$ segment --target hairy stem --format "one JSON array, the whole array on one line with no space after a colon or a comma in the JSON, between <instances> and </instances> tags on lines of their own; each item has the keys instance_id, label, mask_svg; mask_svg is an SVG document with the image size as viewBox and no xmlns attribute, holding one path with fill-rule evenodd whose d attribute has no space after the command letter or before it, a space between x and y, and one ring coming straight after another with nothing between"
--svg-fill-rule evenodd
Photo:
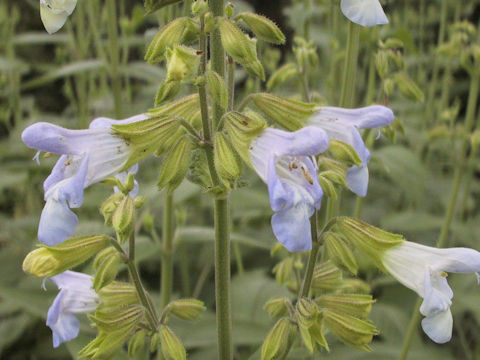
<instances>
[{"instance_id":1,"label":"hairy stem","mask_svg":"<svg viewBox=\"0 0 480 360\"><path fill-rule=\"evenodd\" d=\"M359 26L349 21L345 64L344 65L343 79L340 102L340 107L349 107L353 106L353 101L358 61L359 41Z\"/></svg>"},{"instance_id":2,"label":"hairy stem","mask_svg":"<svg viewBox=\"0 0 480 360\"><path fill-rule=\"evenodd\" d=\"M167 193L166 192L164 201L162 235L162 249L161 272L161 308L163 309L167 306L171 299L172 288L173 284L173 231L174 225L173 202L173 194Z\"/></svg>"}]
</instances>

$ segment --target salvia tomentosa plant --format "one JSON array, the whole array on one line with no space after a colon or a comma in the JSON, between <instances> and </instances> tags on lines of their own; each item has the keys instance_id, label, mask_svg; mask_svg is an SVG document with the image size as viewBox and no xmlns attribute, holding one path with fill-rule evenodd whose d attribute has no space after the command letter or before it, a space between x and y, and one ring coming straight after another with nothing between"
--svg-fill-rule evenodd
<instances>
[{"instance_id":1,"label":"salvia tomentosa plant","mask_svg":"<svg viewBox=\"0 0 480 360\"><path fill-rule=\"evenodd\" d=\"M271 19L252 12L237 12L235 6L222 0L145 0L146 13L184 4L182 16L174 16L153 35L144 60L165 70L165 77L152 101L154 107L132 117L116 120L104 117L93 119L87 129L72 130L46 122L38 122L23 130L22 139L27 146L40 152L61 155L43 185L45 203L38 226L39 246L24 258L23 271L54 283L59 291L48 312L46 325L52 329L54 348L77 337L80 331L79 314L87 314L98 335L78 353L86 359L111 359L127 346L130 358L136 358L142 350L174 360L189 358L181 338L175 333L172 318L188 321L198 320L207 307L198 298L172 298L173 275L174 219L173 194L184 180L195 184L212 200L215 235L215 301L218 360L233 360L237 345L232 330L230 275L230 210L231 193L248 185L242 176L249 169L266 184L271 210L272 237L279 241L271 250L276 263L273 270L278 285L288 288L291 296L270 298L263 307L275 321L257 354L262 360L287 359L290 352L300 348L313 355L335 347L335 339L366 352L379 331L369 317L375 298L359 275L362 262L369 262L420 296L401 354L406 358L413 330L422 315L421 326L426 335L436 343L446 343L452 338L453 318L450 310L453 294L447 280L448 273L477 273L480 269L480 253L470 248L443 248L451 224L456 199L466 168L458 166L445 221L436 248L418 244L360 220L362 199L368 193L370 152L377 134L392 137L403 128L386 102L396 88L408 99L424 103L424 93L406 73L401 51L404 42L394 37L378 42L371 68L373 78L378 73L382 86L378 104L371 97L363 107L353 108L361 26L377 32L375 26L389 24L379 0L342 0L339 5L349 24L342 81L338 88L338 104L325 104L310 88L310 74L319 66L318 50L308 36L294 38L293 57L283 66L271 72L261 57L267 54L268 43L285 47L286 35ZM144 158L158 156L158 190L165 193L161 259L161 290L159 303L147 290L138 270L135 252L138 214L148 199L138 195L142 185L134 180ZM473 130L480 74L479 30L462 22L453 28L451 39L440 48L452 58L457 54L472 82L465 126L467 131ZM73 210L82 206L85 189L100 182L112 186L112 195L98 207L111 233L74 236L80 220ZM75 9L76 1L40 0L40 15L48 33L58 32ZM358 197L354 217L341 216L342 191L350 191ZM117 113L122 99L118 97L118 60L110 53L110 77ZM255 82L256 87L242 98L234 92L236 76ZM295 77L298 81L300 93L287 96L273 92ZM111 42L116 43L115 2L108 0ZM463 138L459 147L458 162L463 165L469 154L471 139ZM91 261L91 276L72 270ZM128 269L129 281L119 279L123 268Z\"/></svg>"}]
</instances>

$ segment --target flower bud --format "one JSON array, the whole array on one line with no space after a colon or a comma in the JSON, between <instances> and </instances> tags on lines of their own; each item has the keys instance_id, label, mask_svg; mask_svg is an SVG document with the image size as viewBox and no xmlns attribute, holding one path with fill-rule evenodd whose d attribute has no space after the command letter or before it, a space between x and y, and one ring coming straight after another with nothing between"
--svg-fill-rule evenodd
<instances>
[{"instance_id":1,"label":"flower bud","mask_svg":"<svg viewBox=\"0 0 480 360\"><path fill-rule=\"evenodd\" d=\"M202 301L194 299L181 299L171 302L167 307L167 312L181 319L186 320L197 320L206 309L205 305Z\"/></svg>"},{"instance_id":2,"label":"flower bud","mask_svg":"<svg viewBox=\"0 0 480 360\"><path fill-rule=\"evenodd\" d=\"M343 280L342 288L340 290L341 293L349 294L353 293L370 295L371 291L371 286L366 282L360 279L356 278L349 278Z\"/></svg>"},{"instance_id":3,"label":"flower bud","mask_svg":"<svg viewBox=\"0 0 480 360\"><path fill-rule=\"evenodd\" d=\"M94 314L88 316L90 318L98 329L106 333L117 332L120 330L124 330L125 332L129 332L133 331L138 323L144 317L144 308L139 305L131 305L129 306L119 307L115 309L106 309L103 307L97 309Z\"/></svg>"},{"instance_id":4,"label":"flower bud","mask_svg":"<svg viewBox=\"0 0 480 360\"><path fill-rule=\"evenodd\" d=\"M189 78L197 74L200 59L195 50L191 48L184 46L177 45L173 48L169 48L166 50L167 64L167 73L166 82L177 81L181 81L187 78Z\"/></svg>"},{"instance_id":5,"label":"flower bud","mask_svg":"<svg viewBox=\"0 0 480 360\"><path fill-rule=\"evenodd\" d=\"M125 196L118 206L113 214L112 219L112 225L115 230L117 234L118 241L122 243L126 242L132 233L134 229L135 223L135 204L133 198L129 196Z\"/></svg>"},{"instance_id":6,"label":"flower bud","mask_svg":"<svg viewBox=\"0 0 480 360\"><path fill-rule=\"evenodd\" d=\"M275 88L279 87L292 78L300 76L296 65L289 63L287 63L275 71L270 77L267 83L267 90L271 90Z\"/></svg>"},{"instance_id":7,"label":"flower bud","mask_svg":"<svg viewBox=\"0 0 480 360\"><path fill-rule=\"evenodd\" d=\"M411 79L404 73L397 73L395 76L395 81L398 86L401 93L407 98L423 103L425 99L424 93L422 91L415 83L412 79Z\"/></svg>"},{"instance_id":8,"label":"flower bud","mask_svg":"<svg viewBox=\"0 0 480 360\"><path fill-rule=\"evenodd\" d=\"M167 48L180 44L185 30L187 25L187 18L182 17L174 20L167 24L160 30L151 43L148 48L145 56L145 60L150 64L153 64L163 60Z\"/></svg>"},{"instance_id":9,"label":"flower bud","mask_svg":"<svg viewBox=\"0 0 480 360\"><path fill-rule=\"evenodd\" d=\"M145 204L146 200L146 198L142 196L136 196L134 200L135 209L139 209Z\"/></svg>"},{"instance_id":10,"label":"flower bud","mask_svg":"<svg viewBox=\"0 0 480 360\"><path fill-rule=\"evenodd\" d=\"M383 252L405 241L404 237L402 235L390 233L359 220L347 217L338 217L335 223L336 231L343 236L344 239L347 240L361 251L372 258L382 270L384 269L381 260Z\"/></svg>"},{"instance_id":11,"label":"flower bud","mask_svg":"<svg viewBox=\"0 0 480 360\"><path fill-rule=\"evenodd\" d=\"M192 14L196 16L200 16L205 15L208 11L208 2L205 0L195 0L192 4Z\"/></svg>"},{"instance_id":12,"label":"flower bud","mask_svg":"<svg viewBox=\"0 0 480 360\"><path fill-rule=\"evenodd\" d=\"M373 300L371 295L357 294L330 294L326 295L323 295L316 299L317 304L322 308L326 308L334 310L351 315L358 318L365 319L370 313L372 305L376 300Z\"/></svg>"},{"instance_id":13,"label":"flower bud","mask_svg":"<svg viewBox=\"0 0 480 360\"><path fill-rule=\"evenodd\" d=\"M231 182L237 180L241 176L242 168L242 164L240 159L229 140L223 133L220 132L215 135L214 156L215 166L220 177L227 186Z\"/></svg>"},{"instance_id":14,"label":"flower bud","mask_svg":"<svg viewBox=\"0 0 480 360\"><path fill-rule=\"evenodd\" d=\"M154 101L154 105L157 106L162 103L166 101L168 101L174 98L180 92L181 86L181 82L179 81L168 81L170 82L166 82L162 83L157 91L156 96Z\"/></svg>"},{"instance_id":15,"label":"flower bud","mask_svg":"<svg viewBox=\"0 0 480 360\"><path fill-rule=\"evenodd\" d=\"M321 171L319 175L332 182L333 183L346 187L347 187L346 176L345 167L342 167L340 171L333 170Z\"/></svg>"},{"instance_id":16,"label":"flower bud","mask_svg":"<svg viewBox=\"0 0 480 360\"><path fill-rule=\"evenodd\" d=\"M234 6L230 1L225 7L225 16L229 19L233 17L234 13Z\"/></svg>"},{"instance_id":17,"label":"flower bud","mask_svg":"<svg viewBox=\"0 0 480 360\"><path fill-rule=\"evenodd\" d=\"M71 238L60 244L51 247L43 245L39 248L29 253L24 260L23 265L23 270L28 273L38 277L51 277L74 267L84 262L110 244L110 237L103 235L90 236Z\"/></svg>"},{"instance_id":18,"label":"flower bud","mask_svg":"<svg viewBox=\"0 0 480 360\"><path fill-rule=\"evenodd\" d=\"M303 72L307 71L311 68L317 68L319 61L317 53L317 49L313 42L306 42L303 38L295 37L294 42L298 45L292 49L294 53L298 64Z\"/></svg>"},{"instance_id":19,"label":"flower bud","mask_svg":"<svg viewBox=\"0 0 480 360\"><path fill-rule=\"evenodd\" d=\"M322 176L322 174L319 174L318 180L321 187L324 192L325 196L333 200L337 199L337 193L334 185L330 180L325 177Z\"/></svg>"},{"instance_id":20,"label":"flower bud","mask_svg":"<svg viewBox=\"0 0 480 360\"><path fill-rule=\"evenodd\" d=\"M295 339L297 331L297 327L287 318L285 317L278 320L267 336L262 346L261 355L261 360L267 360L284 359L288 353Z\"/></svg>"},{"instance_id":21,"label":"flower bud","mask_svg":"<svg viewBox=\"0 0 480 360\"><path fill-rule=\"evenodd\" d=\"M246 35L231 21L225 18L218 18L218 24L221 36L222 43L228 55L243 66L251 75L256 76L263 80L265 79L265 76L263 67L257 58L256 49L256 41L250 38Z\"/></svg>"},{"instance_id":22,"label":"flower bud","mask_svg":"<svg viewBox=\"0 0 480 360\"><path fill-rule=\"evenodd\" d=\"M160 345L160 340L161 342L160 335L158 332L152 335L150 345L150 352L153 353L157 350Z\"/></svg>"},{"instance_id":23,"label":"flower bud","mask_svg":"<svg viewBox=\"0 0 480 360\"><path fill-rule=\"evenodd\" d=\"M332 333L343 342L346 344L365 351L371 351L369 344L372 340L373 336L378 334L377 328L369 322L359 319L350 315L333 310L325 310L324 315L325 323Z\"/></svg>"},{"instance_id":24,"label":"flower bud","mask_svg":"<svg viewBox=\"0 0 480 360\"><path fill-rule=\"evenodd\" d=\"M119 203L123 200L123 198L125 195L121 192L117 192L113 194L101 205L100 209L100 213L104 216L105 221L105 225L110 226L111 222L112 216Z\"/></svg>"},{"instance_id":25,"label":"flower bud","mask_svg":"<svg viewBox=\"0 0 480 360\"><path fill-rule=\"evenodd\" d=\"M93 281L93 287L96 292L113 281L114 281L118 273L118 267L121 260L121 256L115 248L110 247L101 251L96 257L94 261L95 274Z\"/></svg>"},{"instance_id":26,"label":"flower bud","mask_svg":"<svg viewBox=\"0 0 480 360\"><path fill-rule=\"evenodd\" d=\"M389 69L388 62L388 55L386 51L379 51L375 56L375 65L380 78L384 79L385 78L387 74Z\"/></svg>"},{"instance_id":27,"label":"flower bud","mask_svg":"<svg viewBox=\"0 0 480 360\"><path fill-rule=\"evenodd\" d=\"M184 347L181 341L173 332L168 326L161 325L159 330L161 341L161 347L162 353L165 359L166 360L186 360L186 352Z\"/></svg>"},{"instance_id":28,"label":"flower bud","mask_svg":"<svg viewBox=\"0 0 480 360\"><path fill-rule=\"evenodd\" d=\"M113 309L119 307L131 305L139 303L138 295L134 285L129 283L114 281L109 284L101 289L98 293L101 300L101 307L105 309Z\"/></svg>"},{"instance_id":29,"label":"flower bud","mask_svg":"<svg viewBox=\"0 0 480 360\"><path fill-rule=\"evenodd\" d=\"M353 252L350 248L338 234L332 232L328 232L323 235L324 242L326 253L328 254L328 258L332 260L334 264L341 268L345 268L353 274L356 275L358 271L358 266L355 259Z\"/></svg>"},{"instance_id":30,"label":"flower bud","mask_svg":"<svg viewBox=\"0 0 480 360\"><path fill-rule=\"evenodd\" d=\"M185 176L189 166L191 143L188 137L184 136L177 141L177 142L166 155L160 171L158 183L157 184L160 189L168 186L168 191L171 192L177 188L181 183Z\"/></svg>"},{"instance_id":31,"label":"flower bud","mask_svg":"<svg viewBox=\"0 0 480 360\"><path fill-rule=\"evenodd\" d=\"M320 264L315 267L312 280L312 288L318 290L334 290L342 286L343 280L342 272L329 260L328 261Z\"/></svg>"},{"instance_id":32,"label":"flower bud","mask_svg":"<svg viewBox=\"0 0 480 360\"><path fill-rule=\"evenodd\" d=\"M298 322L308 328L312 325L319 311L317 304L312 300L308 298L303 297L298 300L296 307L296 311Z\"/></svg>"},{"instance_id":33,"label":"flower bud","mask_svg":"<svg viewBox=\"0 0 480 360\"><path fill-rule=\"evenodd\" d=\"M291 307L291 304L289 300L285 297L279 297L277 298L273 298L268 301L267 302L263 307L263 309L267 311L269 315L273 318L284 316L288 314L289 310L289 304Z\"/></svg>"},{"instance_id":34,"label":"flower bud","mask_svg":"<svg viewBox=\"0 0 480 360\"><path fill-rule=\"evenodd\" d=\"M135 333L131 338L128 344L128 355L133 359L137 358L137 355L139 355L141 350L145 347L146 337L146 330L140 330Z\"/></svg>"},{"instance_id":35,"label":"flower bud","mask_svg":"<svg viewBox=\"0 0 480 360\"><path fill-rule=\"evenodd\" d=\"M287 257L277 264L275 266L272 271L275 275L278 284L281 285L287 282L291 277L293 273L293 267L294 259L291 257Z\"/></svg>"},{"instance_id":36,"label":"flower bud","mask_svg":"<svg viewBox=\"0 0 480 360\"><path fill-rule=\"evenodd\" d=\"M362 165L362 161L359 156L355 149L351 146L343 142L336 140L330 140L329 147L329 151L333 156L337 160L349 167L356 166L360 167Z\"/></svg>"},{"instance_id":37,"label":"flower bud","mask_svg":"<svg viewBox=\"0 0 480 360\"><path fill-rule=\"evenodd\" d=\"M383 87L384 91L387 96L391 96L393 93L395 89L396 83L394 79L388 78L386 79L385 79L383 83Z\"/></svg>"},{"instance_id":38,"label":"flower bud","mask_svg":"<svg viewBox=\"0 0 480 360\"><path fill-rule=\"evenodd\" d=\"M274 22L263 16L253 13L240 13L237 17L245 22L251 31L260 39L276 44L285 44L285 36L279 28Z\"/></svg>"},{"instance_id":39,"label":"flower bud","mask_svg":"<svg viewBox=\"0 0 480 360\"><path fill-rule=\"evenodd\" d=\"M265 114L273 120L288 130L295 131L303 127L303 120L311 116L315 111L315 105L295 100L283 98L267 93L260 93L252 95L252 99L256 106Z\"/></svg>"},{"instance_id":40,"label":"flower bud","mask_svg":"<svg viewBox=\"0 0 480 360\"><path fill-rule=\"evenodd\" d=\"M226 109L228 105L228 92L226 87L225 82L220 76L219 74L213 71L208 71L205 73L206 87L209 95L214 101L218 105L223 109Z\"/></svg>"}]
</instances>

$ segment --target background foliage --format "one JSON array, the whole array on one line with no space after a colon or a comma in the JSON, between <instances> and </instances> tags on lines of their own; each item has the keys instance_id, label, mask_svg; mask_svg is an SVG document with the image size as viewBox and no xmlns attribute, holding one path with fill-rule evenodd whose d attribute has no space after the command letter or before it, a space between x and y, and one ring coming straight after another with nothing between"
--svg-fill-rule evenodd
<instances>
[{"instance_id":1,"label":"background foliage","mask_svg":"<svg viewBox=\"0 0 480 360\"><path fill-rule=\"evenodd\" d=\"M37 121L47 121L72 128L83 128L96 116L113 116L114 101L109 79L108 32L103 1L81 0L63 30L50 37L41 26L37 0L3 0L0 6L0 358L5 359L71 359L95 335L84 316L81 337L56 350L52 350L50 330L45 326L46 312L57 291L52 286L41 292L41 281L25 275L21 269L22 258L35 246L37 226L43 202L42 183L55 161L51 158L43 159L39 166L32 159L34 153L20 142L20 133L28 125ZM403 233L408 240L433 246L441 226L452 178L453 153L463 135L462 128L468 92L468 76L455 60L437 54L441 2L447 2L447 23L469 19L478 29L479 1L433 0L409 1L384 1L391 25L362 30L360 41L360 68L357 77L355 106L366 105L369 69L375 70L375 55L379 48L379 41L394 37L402 41L406 73L426 96L424 101L416 101L397 90L387 98L380 77L374 74L373 98L392 107L404 128L394 136L381 136L372 151L371 180L362 215L365 220L391 231ZM238 359L259 359L259 348L272 323L262 307L269 298L289 294L288 290L276 283L271 271L276 261L269 252L274 240L270 225L271 212L265 185L250 173L244 176L250 185L232 193L233 239L233 334ZM215 337L212 215L207 198L187 181L175 193L176 219L174 296L197 296L205 302L210 310L194 325L178 322L172 326L188 348L190 359L215 359ZM338 105L347 26L337 0L306 0L250 3L234 0L236 11L257 6L257 11L276 20L287 35L288 43L281 47L260 46L268 75L293 58L293 35L308 37L318 49L319 65L307 75L317 102ZM145 49L157 29L172 16L176 5L145 18L141 1L120 0L120 73L122 85L122 116L127 117L152 108L155 91L166 75L162 65L148 65L142 60ZM332 352L318 357L332 359L390 359L397 355L416 298L412 292L364 262L360 275L370 285L376 301L371 317L381 330L373 343L374 353L363 353L330 339ZM438 355L445 359L475 359L480 353L477 340L480 334L479 292L474 276L452 276L451 283L456 294L453 309L455 319L453 340L445 345L435 345L419 331L408 359L430 359ZM139 166L140 194L149 198L137 223L138 254L143 280L158 298L162 194L156 191L155 180L158 164L157 159L148 159ZM448 246L466 246L479 249L480 235L478 231L480 195L478 158L474 152L468 163L469 176L463 186ZM99 184L87 189L84 206L77 212L81 218L77 235L107 231L98 212L99 203L108 196L110 188ZM266 85L248 78L238 71L236 89L241 96ZM295 79L291 79L273 91L288 96L300 91ZM342 214L352 215L356 199L344 191ZM289 359L311 359L304 352L291 352Z\"/></svg>"}]
</instances>

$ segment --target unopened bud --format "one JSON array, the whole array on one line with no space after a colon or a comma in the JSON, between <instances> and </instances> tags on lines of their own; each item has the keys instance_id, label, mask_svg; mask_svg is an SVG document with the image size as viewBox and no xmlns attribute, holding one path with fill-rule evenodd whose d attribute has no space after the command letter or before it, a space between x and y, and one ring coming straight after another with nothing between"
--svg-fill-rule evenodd
<instances>
[{"instance_id":1,"label":"unopened bud","mask_svg":"<svg viewBox=\"0 0 480 360\"><path fill-rule=\"evenodd\" d=\"M336 140L330 140L329 150L335 159L343 163L348 167L355 166L361 167L362 161L359 156L356 150L350 145L340 141Z\"/></svg>"},{"instance_id":2,"label":"unopened bud","mask_svg":"<svg viewBox=\"0 0 480 360\"><path fill-rule=\"evenodd\" d=\"M230 19L231 18L233 17L234 13L234 6L230 1L225 7L225 16Z\"/></svg>"},{"instance_id":3,"label":"unopened bud","mask_svg":"<svg viewBox=\"0 0 480 360\"><path fill-rule=\"evenodd\" d=\"M157 91L154 102L155 106L156 106L166 101L168 101L172 99L180 92L181 86L181 82L179 81L168 81L170 82L165 82L161 85Z\"/></svg>"},{"instance_id":4,"label":"unopened bud","mask_svg":"<svg viewBox=\"0 0 480 360\"><path fill-rule=\"evenodd\" d=\"M121 192L117 192L113 194L101 205L100 209L100 213L104 216L105 221L105 225L110 226L111 222L112 216L118 205L123 199L125 195Z\"/></svg>"},{"instance_id":5,"label":"unopened bud","mask_svg":"<svg viewBox=\"0 0 480 360\"><path fill-rule=\"evenodd\" d=\"M337 199L337 193L334 185L329 179L325 177L320 174L318 178L319 183L325 195L329 198L333 200Z\"/></svg>"},{"instance_id":6,"label":"unopened bud","mask_svg":"<svg viewBox=\"0 0 480 360\"><path fill-rule=\"evenodd\" d=\"M277 264L275 266L272 271L275 275L278 284L281 285L285 283L290 279L293 272L293 266L294 260L292 257L288 257L283 260Z\"/></svg>"},{"instance_id":7,"label":"unopened bud","mask_svg":"<svg viewBox=\"0 0 480 360\"><path fill-rule=\"evenodd\" d=\"M129 283L114 281L109 284L101 289L98 293L101 300L102 308L109 309L114 309L118 307L126 306L135 304L139 303L138 295L134 285Z\"/></svg>"},{"instance_id":8,"label":"unopened bud","mask_svg":"<svg viewBox=\"0 0 480 360\"><path fill-rule=\"evenodd\" d=\"M215 135L214 154L215 166L220 177L226 181L227 185L230 181L234 181L240 177L242 170L242 164L240 159L229 140L223 133L220 132Z\"/></svg>"},{"instance_id":9,"label":"unopened bud","mask_svg":"<svg viewBox=\"0 0 480 360\"><path fill-rule=\"evenodd\" d=\"M144 317L144 308L139 305L134 305L119 307L115 309L107 309L102 306L97 309L94 314L88 315L98 329L107 333L123 331L127 333L133 331L138 323Z\"/></svg>"},{"instance_id":10,"label":"unopened bud","mask_svg":"<svg viewBox=\"0 0 480 360\"><path fill-rule=\"evenodd\" d=\"M95 274L93 281L93 287L96 292L113 281L114 281L118 273L118 267L121 260L121 256L115 248L109 247L100 252L96 257L94 262Z\"/></svg>"},{"instance_id":11,"label":"unopened bud","mask_svg":"<svg viewBox=\"0 0 480 360\"><path fill-rule=\"evenodd\" d=\"M340 290L342 293L349 294L355 293L358 294L365 294L369 295L371 292L371 286L366 282L360 279L356 278L347 278L349 279L344 279L342 286Z\"/></svg>"},{"instance_id":12,"label":"unopened bud","mask_svg":"<svg viewBox=\"0 0 480 360\"><path fill-rule=\"evenodd\" d=\"M337 289L341 286L343 282L343 278L341 270L336 267L330 260L316 266L314 270L312 282L312 288L320 290L333 290Z\"/></svg>"},{"instance_id":13,"label":"unopened bud","mask_svg":"<svg viewBox=\"0 0 480 360\"><path fill-rule=\"evenodd\" d=\"M221 107L221 108L226 109L228 105L228 92L226 87L225 82L219 74L213 71L207 71L205 74L205 79L209 96L213 99L215 103Z\"/></svg>"},{"instance_id":14,"label":"unopened bud","mask_svg":"<svg viewBox=\"0 0 480 360\"><path fill-rule=\"evenodd\" d=\"M150 343L150 352L153 353L159 348L161 339L160 338L160 334L157 332L152 335Z\"/></svg>"},{"instance_id":15,"label":"unopened bud","mask_svg":"<svg viewBox=\"0 0 480 360\"><path fill-rule=\"evenodd\" d=\"M287 318L285 317L278 320L267 336L262 346L261 356L261 360L267 360L284 359L288 353L295 339L297 331L297 327Z\"/></svg>"},{"instance_id":16,"label":"unopened bud","mask_svg":"<svg viewBox=\"0 0 480 360\"><path fill-rule=\"evenodd\" d=\"M369 345L372 340L373 336L378 334L378 330L375 326L368 322L338 311L332 310L324 310L324 316L325 322L327 326L334 335L346 344L365 351L371 351Z\"/></svg>"},{"instance_id":17,"label":"unopened bud","mask_svg":"<svg viewBox=\"0 0 480 360\"><path fill-rule=\"evenodd\" d=\"M165 52L169 47L173 47L181 42L187 23L187 18L183 17L182 18L178 18L165 25L158 33L152 41L148 48L145 56L145 60L152 64L156 63L164 59Z\"/></svg>"},{"instance_id":18,"label":"unopened bud","mask_svg":"<svg viewBox=\"0 0 480 360\"><path fill-rule=\"evenodd\" d=\"M160 171L158 183L157 184L160 189L168 186L168 191L171 192L179 186L183 180L188 170L190 157L191 143L187 136L182 136L166 155Z\"/></svg>"},{"instance_id":19,"label":"unopened bud","mask_svg":"<svg viewBox=\"0 0 480 360\"><path fill-rule=\"evenodd\" d=\"M195 0L192 4L192 14L197 16L201 16L207 13L208 9L208 2L205 0Z\"/></svg>"},{"instance_id":20,"label":"unopened bud","mask_svg":"<svg viewBox=\"0 0 480 360\"><path fill-rule=\"evenodd\" d=\"M166 82L177 81L181 81L192 76L196 75L200 59L195 50L191 48L184 46L177 45L173 48L169 48L166 52L167 62L167 73Z\"/></svg>"},{"instance_id":21,"label":"unopened bud","mask_svg":"<svg viewBox=\"0 0 480 360\"><path fill-rule=\"evenodd\" d=\"M146 331L144 330L140 330L135 333L131 338L128 344L128 354L130 358L135 359L136 357L145 346L146 338Z\"/></svg>"},{"instance_id":22,"label":"unopened bud","mask_svg":"<svg viewBox=\"0 0 480 360\"><path fill-rule=\"evenodd\" d=\"M375 63L377 71L380 77L380 78L384 79L388 72L388 55L386 51L379 51L375 56Z\"/></svg>"},{"instance_id":23,"label":"unopened bud","mask_svg":"<svg viewBox=\"0 0 480 360\"><path fill-rule=\"evenodd\" d=\"M424 103L425 98L424 94L422 91L416 84L413 80L409 78L406 74L402 73L397 73L395 77L395 81L398 86L401 93L406 97L413 100Z\"/></svg>"},{"instance_id":24,"label":"unopened bud","mask_svg":"<svg viewBox=\"0 0 480 360\"><path fill-rule=\"evenodd\" d=\"M287 63L275 71L270 77L267 83L267 90L271 90L275 88L279 87L289 80L300 75L297 68L294 64Z\"/></svg>"},{"instance_id":25,"label":"unopened bud","mask_svg":"<svg viewBox=\"0 0 480 360\"><path fill-rule=\"evenodd\" d=\"M265 76L263 67L257 58L256 49L256 43L254 39L251 39L246 35L231 21L225 18L218 18L218 24L221 36L222 43L227 53L231 57L237 62L244 66L249 73L260 78L260 79L264 80Z\"/></svg>"},{"instance_id":26,"label":"unopened bud","mask_svg":"<svg viewBox=\"0 0 480 360\"><path fill-rule=\"evenodd\" d=\"M303 127L303 121L311 116L315 111L315 105L295 100L280 97L266 93L253 94L252 99L256 106L264 113L273 120L288 130L295 131Z\"/></svg>"},{"instance_id":27,"label":"unopened bud","mask_svg":"<svg viewBox=\"0 0 480 360\"><path fill-rule=\"evenodd\" d=\"M102 235L90 236L71 238L58 245L52 246L51 247L43 245L39 248L29 253L24 260L23 265L23 270L28 273L38 277L51 277L74 267L84 262L110 244L110 237Z\"/></svg>"},{"instance_id":28,"label":"unopened bud","mask_svg":"<svg viewBox=\"0 0 480 360\"><path fill-rule=\"evenodd\" d=\"M206 309L205 305L202 301L194 299L180 299L172 302L167 306L167 311L171 314L181 319L186 320L197 320Z\"/></svg>"},{"instance_id":29,"label":"unopened bud","mask_svg":"<svg viewBox=\"0 0 480 360\"><path fill-rule=\"evenodd\" d=\"M161 325L159 330L161 342L161 347L162 353L165 359L166 360L186 360L186 352L184 347L181 341L168 326Z\"/></svg>"},{"instance_id":30,"label":"unopened bud","mask_svg":"<svg viewBox=\"0 0 480 360\"><path fill-rule=\"evenodd\" d=\"M343 171L339 172L338 172L334 170L321 171L319 175L327 179L333 183L346 187L347 187L346 177L346 173L343 167Z\"/></svg>"},{"instance_id":31,"label":"unopened bud","mask_svg":"<svg viewBox=\"0 0 480 360\"><path fill-rule=\"evenodd\" d=\"M296 310L298 322L308 328L312 325L319 311L317 304L312 300L308 298L303 297L298 300L296 306Z\"/></svg>"},{"instance_id":32,"label":"unopened bud","mask_svg":"<svg viewBox=\"0 0 480 360\"><path fill-rule=\"evenodd\" d=\"M135 221L135 204L133 198L129 196L125 196L118 206L113 214L112 219L112 225L115 230L117 234L118 241L122 243L126 242L134 229Z\"/></svg>"},{"instance_id":33,"label":"unopened bud","mask_svg":"<svg viewBox=\"0 0 480 360\"><path fill-rule=\"evenodd\" d=\"M353 252L350 248L345 242L338 234L331 232L327 232L323 237L326 251L328 255L328 258L332 260L338 267L347 269L349 271L356 276L358 270L358 266L354 256Z\"/></svg>"},{"instance_id":34,"label":"unopened bud","mask_svg":"<svg viewBox=\"0 0 480 360\"><path fill-rule=\"evenodd\" d=\"M277 298L273 298L268 301L267 302L263 307L268 313L272 318L274 318L284 316L288 314L289 310L289 305L291 306L290 302L287 298L283 297L279 297Z\"/></svg>"},{"instance_id":35,"label":"unopened bud","mask_svg":"<svg viewBox=\"0 0 480 360\"><path fill-rule=\"evenodd\" d=\"M136 209L140 209L145 203L146 202L146 198L142 196L136 196L134 200L134 204Z\"/></svg>"},{"instance_id":36,"label":"unopened bud","mask_svg":"<svg viewBox=\"0 0 480 360\"><path fill-rule=\"evenodd\" d=\"M327 295L322 295L316 299L317 304L322 308L326 308L336 310L353 316L358 318L365 319L369 315L371 311L372 305L376 300L373 300L371 295L357 294L329 294Z\"/></svg>"},{"instance_id":37,"label":"unopened bud","mask_svg":"<svg viewBox=\"0 0 480 360\"><path fill-rule=\"evenodd\" d=\"M245 22L251 31L260 39L276 44L285 44L285 36L280 29L274 22L263 16L253 13L240 13L237 17Z\"/></svg>"},{"instance_id":38,"label":"unopened bud","mask_svg":"<svg viewBox=\"0 0 480 360\"><path fill-rule=\"evenodd\" d=\"M387 96L391 96L395 90L396 83L394 79L388 78L384 80L383 85L383 89L385 93Z\"/></svg>"}]
</instances>

